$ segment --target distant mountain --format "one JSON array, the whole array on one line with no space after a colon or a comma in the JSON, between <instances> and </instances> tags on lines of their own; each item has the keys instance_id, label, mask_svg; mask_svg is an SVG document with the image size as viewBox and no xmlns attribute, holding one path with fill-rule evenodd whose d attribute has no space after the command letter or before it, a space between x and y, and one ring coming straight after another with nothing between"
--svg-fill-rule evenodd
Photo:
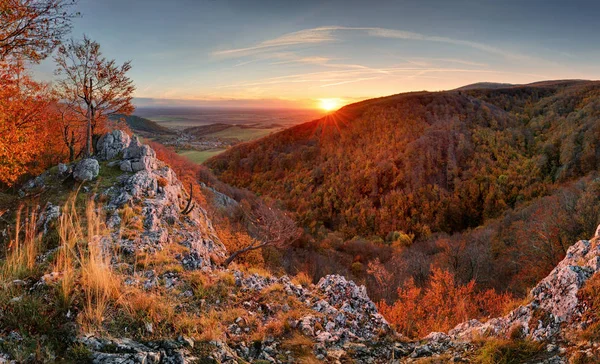
<instances>
[{"instance_id":1,"label":"distant mountain","mask_svg":"<svg viewBox=\"0 0 600 364\"><path fill-rule=\"evenodd\" d=\"M516 87L564 87L571 86L579 84L583 84L592 82L588 80L572 79L567 79L565 80L555 80L541 81L522 85L505 83L483 82L476 83L463 86L456 89L453 91L464 91L482 89L498 89Z\"/></svg>"},{"instance_id":2,"label":"distant mountain","mask_svg":"<svg viewBox=\"0 0 600 364\"><path fill-rule=\"evenodd\" d=\"M151 133L157 135L172 135L176 134L176 132L166 127L162 126L155 122L151 120L134 115L129 115L115 114L110 117L111 120L124 120L131 129L138 132L144 132Z\"/></svg>"},{"instance_id":3,"label":"distant mountain","mask_svg":"<svg viewBox=\"0 0 600 364\"><path fill-rule=\"evenodd\" d=\"M514 86L514 84L504 83L482 82L478 82L480 83L476 83L463 86L456 89L454 90L467 91L465 90L482 89L496 89L509 87Z\"/></svg>"}]
</instances>

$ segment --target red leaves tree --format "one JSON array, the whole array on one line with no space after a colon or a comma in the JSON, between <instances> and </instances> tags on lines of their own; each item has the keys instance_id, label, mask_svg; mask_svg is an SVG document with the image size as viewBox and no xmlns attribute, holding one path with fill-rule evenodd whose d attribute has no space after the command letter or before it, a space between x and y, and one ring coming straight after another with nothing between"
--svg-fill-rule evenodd
<instances>
[{"instance_id":1,"label":"red leaves tree","mask_svg":"<svg viewBox=\"0 0 600 364\"><path fill-rule=\"evenodd\" d=\"M45 140L49 132L49 127L47 109L52 100L44 85L31 80L21 65L0 64L0 184L11 186L23 175L29 171L43 166L32 166L38 157L46 146Z\"/></svg>"},{"instance_id":2,"label":"red leaves tree","mask_svg":"<svg viewBox=\"0 0 600 364\"><path fill-rule=\"evenodd\" d=\"M432 331L439 331L446 332L458 324L472 318L491 316L499 316L512 298L506 294L497 294L494 290L477 291L473 281L465 285L457 284L452 273L434 268L428 284L422 288L417 287L411 278L403 287L398 289L398 300L391 305L381 301L377 307L387 320L394 325L399 332L410 337L421 337Z\"/></svg>"},{"instance_id":3,"label":"red leaves tree","mask_svg":"<svg viewBox=\"0 0 600 364\"><path fill-rule=\"evenodd\" d=\"M31 61L38 62L43 59L59 45L63 37L71 30L71 21L76 14L71 11L72 6L77 2L74 0L0 0L0 61L6 61L12 59L26 59Z\"/></svg>"},{"instance_id":4,"label":"red leaves tree","mask_svg":"<svg viewBox=\"0 0 600 364\"><path fill-rule=\"evenodd\" d=\"M84 36L83 40L78 42L73 40L66 44L59 47L55 60L57 64L56 74L63 77L57 84L57 90L62 100L73 110L86 118L87 122L84 155L88 156L92 154L92 138L98 130L99 124L103 125L110 114L130 114L134 108L131 102L135 88L131 79L127 76L127 72L132 68L129 61L119 66L114 60L107 60L101 53L99 44Z\"/></svg>"}]
</instances>

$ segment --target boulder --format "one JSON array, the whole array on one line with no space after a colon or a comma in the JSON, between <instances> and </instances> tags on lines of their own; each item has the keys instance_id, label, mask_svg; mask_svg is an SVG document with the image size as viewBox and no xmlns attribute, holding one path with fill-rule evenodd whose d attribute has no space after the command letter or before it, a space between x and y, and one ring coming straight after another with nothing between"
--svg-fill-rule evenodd
<instances>
[{"instance_id":1,"label":"boulder","mask_svg":"<svg viewBox=\"0 0 600 364\"><path fill-rule=\"evenodd\" d=\"M75 167L73 174L74 178L79 181L90 181L94 179L98 176L99 172L99 164L97 160L92 158L85 158L78 163Z\"/></svg>"},{"instance_id":2,"label":"boulder","mask_svg":"<svg viewBox=\"0 0 600 364\"><path fill-rule=\"evenodd\" d=\"M125 160L120 163L120 169L125 172L133 172L132 165L130 160Z\"/></svg>"},{"instance_id":3,"label":"boulder","mask_svg":"<svg viewBox=\"0 0 600 364\"><path fill-rule=\"evenodd\" d=\"M106 134L105 134L98 140L97 145L97 155L100 160L109 160L113 159L117 157L122 153L124 149L128 147L130 143L130 139L129 135L124 132L120 130L115 130L111 132Z\"/></svg>"}]
</instances>

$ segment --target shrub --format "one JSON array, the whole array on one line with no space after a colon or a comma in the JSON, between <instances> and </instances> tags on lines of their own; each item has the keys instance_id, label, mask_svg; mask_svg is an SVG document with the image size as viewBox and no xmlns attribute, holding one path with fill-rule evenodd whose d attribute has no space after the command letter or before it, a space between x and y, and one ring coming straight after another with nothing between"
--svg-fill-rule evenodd
<instances>
[{"instance_id":1,"label":"shrub","mask_svg":"<svg viewBox=\"0 0 600 364\"><path fill-rule=\"evenodd\" d=\"M588 308L584 314L583 321L591 321L592 323L581 332L581 337L586 340L594 342L600 341L600 274L595 274L592 278L587 281L583 287L578 293L579 298Z\"/></svg>"},{"instance_id":2,"label":"shrub","mask_svg":"<svg viewBox=\"0 0 600 364\"><path fill-rule=\"evenodd\" d=\"M465 286L456 282L453 274L439 269L433 269L433 274L427 285L423 288L417 287L411 278L404 286L398 289L398 300L391 305L383 301L378 304L378 308L381 314L402 334L409 337L421 337L432 331L448 331L456 325L469 319L491 316L497 316L502 313L503 307L512 301L511 295L499 294L492 290L478 292L475 288L475 283L471 282Z\"/></svg>"},{"instance_id":3,"label":"shrub","mask_svg":"<svg viewBox=\"0 0 600 364\"><path fill-rule=\"evenodd\" d=\"M160 177L160 175L157 179L158 186L160 187L164 187L168 185L168 181L164 177Z\"/></svg>"},{"instance_id":4,"label":"shrub","mask_svg":"<svg viewBox=\"0 0 600 364\"><path fill-rule=\"evenodd\" d=\"M544 345L545 344L528 340L508 340L490 339L484 343L477 356L477 362L484 364L517 364L527 362L537 358L540 354L544 352Z\"/></svg>"}]
</instances>

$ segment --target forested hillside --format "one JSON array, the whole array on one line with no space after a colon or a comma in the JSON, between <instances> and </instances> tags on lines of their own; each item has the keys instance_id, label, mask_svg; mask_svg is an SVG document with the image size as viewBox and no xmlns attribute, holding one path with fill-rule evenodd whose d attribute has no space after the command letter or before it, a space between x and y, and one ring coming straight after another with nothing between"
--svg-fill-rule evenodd
<instances>
[{"instance_id":1,"label":"forested hillside","mask_svg":"<svg viewBox=\"0 0 600 364\"><path fill-rule=\"evenodd\" d=\"M279 198L298 213L300 221L317 231L320 226L344 232L349 237L356 235L385 237L390 232L399 230L420 237L436 231L453 232L476 226L521 202L545 195L553 182L563 182L596 170L600 158L598 140L600 129L597 119L600 112L600 83L577 83L573 86L564 84L457 92L403 94L352 105L324 118L236 148L208 162L221 178L228 182Z\"/></svg>"},{"instance_id":2,"label":"forested hillside","mask_svg":"<svg viewBox=\"0 0 600 364\"><path fill-rule=\"evenodd\" d=\"M395 254L379 254L389 270L404 270L400 283L409 275L426 280L432 262L446 267L465 282L474 279L491 287L505 289L520 292L548 272L564 255L566 247L551 239L569 233L571 238L591 233L598 220L598 211L584 211L583 206L596 200L594 176L600 161L600 83L583 81L558 81L496 89L477 89L462 91L408 93L370 100L348 106L321 119L301 125L251 143L240 145L208 161L207 165L224 181L283 201L288 210L296 211L298 220L319 241L356 241L358 236L399 248ZM347 265L359 262L367 266L364 250ZM537 244L532 229L547 234ZM532 267L524 263L526 258L537 263ZM585 176L589 178L571 183Z\"/></svg>"}]
</instances>

